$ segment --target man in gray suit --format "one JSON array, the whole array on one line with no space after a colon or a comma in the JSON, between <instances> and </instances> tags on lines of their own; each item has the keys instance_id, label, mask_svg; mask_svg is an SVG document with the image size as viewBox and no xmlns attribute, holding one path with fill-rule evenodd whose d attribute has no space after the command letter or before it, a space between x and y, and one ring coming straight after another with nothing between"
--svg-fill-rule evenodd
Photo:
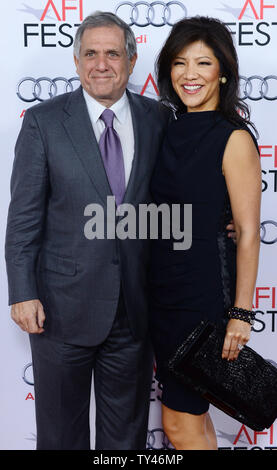
<instances>
[{"instance_id":1,"label":"man in gray suit","mask_svg":"<svg viewBox=\"0 0 277 470\"><path fill-rule=\"evenodd\" d=\"M9 303L12 307L12 318L22 329L30 334L34 374L37 429L37 449L90 449L89 414L92 370L94 374L96 409L96 449L145 449L148 416L149 398L153 364L147 324L147 281L148 240L109 238L88 240L83 231L87 218L83 212L92 203L98 204L107 215L107 197L114 194L118 203L126 202L137 208L140 203L150 202L149 181L169 115L156 101L128 92L126 86L137 59L135 38L131 29L113 14L99 12L86 18L77 31L74 48L74 57L82 87L71 93L67 93L28 109L17 141L11 184L11 195L6 238L6 256L9 287ZM113 110L111 121L107 123L102 113L106 110Z\"/></svg>"}]
</instances>

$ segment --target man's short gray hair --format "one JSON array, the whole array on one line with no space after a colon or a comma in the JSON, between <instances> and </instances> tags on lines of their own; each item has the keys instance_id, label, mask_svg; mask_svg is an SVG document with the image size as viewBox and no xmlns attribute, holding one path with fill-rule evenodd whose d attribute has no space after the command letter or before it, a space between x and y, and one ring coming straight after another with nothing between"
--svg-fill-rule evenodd
<instances>
[{"instance_id":1,"label":"man's short gray hair","mask_svg":"<svg viewBox=\"0 0 277 470\"><path fill-rule=\"evenodd\" d=\"M107 26L117 26L124 31L126 52L129 59L131 59L137 51L137 46L135 37L133 32L131 28L120 18L114 14L110 12L102 12L98 11L86 17L77 30L75 37L74 44L74 54L78 59L79 57L82 37L86 29L90 29L98 27Z\"/></svg>"}]
</instances>

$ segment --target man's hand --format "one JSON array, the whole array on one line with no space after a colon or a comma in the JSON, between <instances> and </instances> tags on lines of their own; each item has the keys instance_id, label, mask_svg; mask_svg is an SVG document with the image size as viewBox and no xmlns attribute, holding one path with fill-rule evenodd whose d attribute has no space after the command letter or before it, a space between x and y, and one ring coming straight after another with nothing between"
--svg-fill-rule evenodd
<instances>
[{"instance_id":1,"label":"man's hand","mask_svg":"<svg viewBox=\"0 0 277 470\"><path fill-rule=\"evenodd\" d=\"M39 334L44 332L43 325L45 320L45 316L42 304L40 302L38 299L28 301L20 302L12 305L11 312L11 316L14 321L18 324L23 331L30 333L35 333Z\"/></svg>"},{"instance_id":2,"label":"man's hand","mask_svg":"<svg viewBox=\"0 0 277 470\"><path fill-rule=\"evenodd\" d=\"M235 227L234 222L232 219L229 224L226 227L226 228L228 231L228 237L233 239L233 241L235 244L237 240L236 235Z\"/></svg>"}]
</instances>

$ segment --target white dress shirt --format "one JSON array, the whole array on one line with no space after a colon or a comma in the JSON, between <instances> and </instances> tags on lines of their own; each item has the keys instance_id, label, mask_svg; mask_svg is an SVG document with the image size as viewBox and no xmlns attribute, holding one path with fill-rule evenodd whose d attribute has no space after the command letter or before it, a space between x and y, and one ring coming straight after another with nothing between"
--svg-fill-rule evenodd
<instances>
[{"instance_id":1,"label":"white dress shirt","mask_svg":"<svg viewBox=\"0 0 277 470\"><path fill-rule=\"evenodd\" d=\"M113 123L114 128L118 134L121 142L124 163L126 188L128 183L132 167L134 152L134 136L131 112L128 98L126 92L124 92L123 96L109 108L113 111L115 115ZM105 128L105 124L100 118L101 115L106 108L92 97L83 89L83 93L87 106L93 129L97 142L99 142L101 134L102 134Z\"/></svg>"}]
</instances>

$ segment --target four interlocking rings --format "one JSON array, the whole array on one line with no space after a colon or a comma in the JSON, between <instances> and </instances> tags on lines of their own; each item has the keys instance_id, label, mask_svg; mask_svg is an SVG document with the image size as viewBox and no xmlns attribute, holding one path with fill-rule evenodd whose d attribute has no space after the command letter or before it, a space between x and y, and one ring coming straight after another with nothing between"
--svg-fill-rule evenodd
<instances>
[{"instance_id":1,"label":"four interlocking rings","mask_svg":"<svg viewBox=\"0 0 277 470\"><path fill-rule=\"evenodd\" d=\"M244 85L242 87L242 92L243 94L242 99L244 100L248 98L253 101L258 101L263 98L270 101L277 100L277 95L273 96L269 96L269 81L271 80L277 81L277 76L269 75L264 78L258 75L253 75L249 77L240 76L240 80L244 81ZM253 93L253 81L259 81L258 96L255 96L255 93ZM276 89L277 91L277 86Z\"/></svg>"},{"instance_id":2,"label":"four interlocking rings","mask_svg":"<svg viewBox=\"0 0 277 470\"><path fill-rule=\"evenodd\" d=\"M64 92L71 92L74 90L73 83L75 81L80 81L79 77L76 76L69 79L62 77L58 77L51 79L47 77L41 77L37 79L30 77L22 78L17 85L17 95L22 101L31 103L37 100L40 101L55 97L58 93L58 82L64 83ZM269 75L264 78L258 75L253 75L250 77L241 76L240 80L244 82L243 86L241 88L243 100L248 99L255 101L261 100L263 98L270 101L277 100L277 94L273 96L273 92L270 92L269 85L270 81L277 81L277 76L273 75ZM31 89L29 92L27 97L23 96L22 85L27 82L31 83ZM43 98L42 84L44 81L48 84L47 94L49 98ZM258 90L258 95L257 97L253 91L254 86L253 83L259 81L260 83ZM277 87L275 92L277 93Z\"/></svg>"},{"instance_id":3,"label":"four interlocking rings","mask_svg":"<svg viewBox=\"0 0 277 470\"><path fill-rule=\"evenodd\" d=\"M62 77L57 77L53 79L46 77L41 77L37 79L30 77L25 77L18 82L17 89L17 95L22 101L27 102L33 102L37 100L43 102L46 98L41 98L42 94L42 87L41 82L48 82L48 92L49 98L55 97L58 93L58 89L57 82L64 82L65 86L64 88L64 92L69 92L73 91L73 81L79 81L79 77L73 77L69 79ZM33 96L25 98L22 94L21 89L21 85L26 82L32 82L32 89L30 95Z\"/></svg>"},{"instance_id":4,"label":"four interlocking rings","mask_svg":"<svg viewBox=\"0 0 277 470\"><path fill-rule=\"evenodd\" d=\"M173 448L170 443L166 435L163 430L164 429L158 428L156 428L148 431L146 448L149 450L156 450L165 449L163 450L171 449Z\"/></svg>"},{"instance_id":5,"label":"four interlocking rings","mask_svg":"<svg viewBox=\"0 0 277 470\"><path fill-rule=\"evenodd\" d=\"M262 222L260 226L261 226L261 242L268 245L273 244L277 242L277 232L275 237L276 238L274 238L266 239L267 231L266 226L270 224L277 228L277 222L272 220L268 220L263 222Z\"/></svg>"},{"instance_id":6,"label":"four interlocking rings","mask_svg":"<svg viewBox=\"0 0 277 470\"><path fill-rule=\"evenodd\" d=\"M27 385L29 385L33 386L34 384L33 376L32 378L28 378L27 375L27 371L30 367L31 368L31 372L29 371L30 374L32 374L32 363L28 363L23 369L22 378Z\"/></svg>"},{"instance_id":7,"label":"four interlocking rings","mask_svg":"<svg viewBox=\"0 0 277 470\"><path fill-rule=\"evenodd\" d=\"M145 27L151 25L155 27L161 27L166 25L171 26L178 20L175 19L173 24L170 21L172 13L171 7L174 6L180 7L182 15L180 19L187 16L187 10L185 6L181 2L177 1L170 1L166 3L161 1L155 1L151 3L144 1L139 1L134 3L127 1L125 1L118 4L115 11L115 14L118 14L119 9L124 6L130 6L130 21L129 26L135 25L139 27ZM155 6L159 6L163 8L161 17L163 22L155 22ZM144 14L145 18L144 22L139 22L139 17L143 14L139 10L139 6L147 7L147 11Z\"/></svg>"}]
</instances>

